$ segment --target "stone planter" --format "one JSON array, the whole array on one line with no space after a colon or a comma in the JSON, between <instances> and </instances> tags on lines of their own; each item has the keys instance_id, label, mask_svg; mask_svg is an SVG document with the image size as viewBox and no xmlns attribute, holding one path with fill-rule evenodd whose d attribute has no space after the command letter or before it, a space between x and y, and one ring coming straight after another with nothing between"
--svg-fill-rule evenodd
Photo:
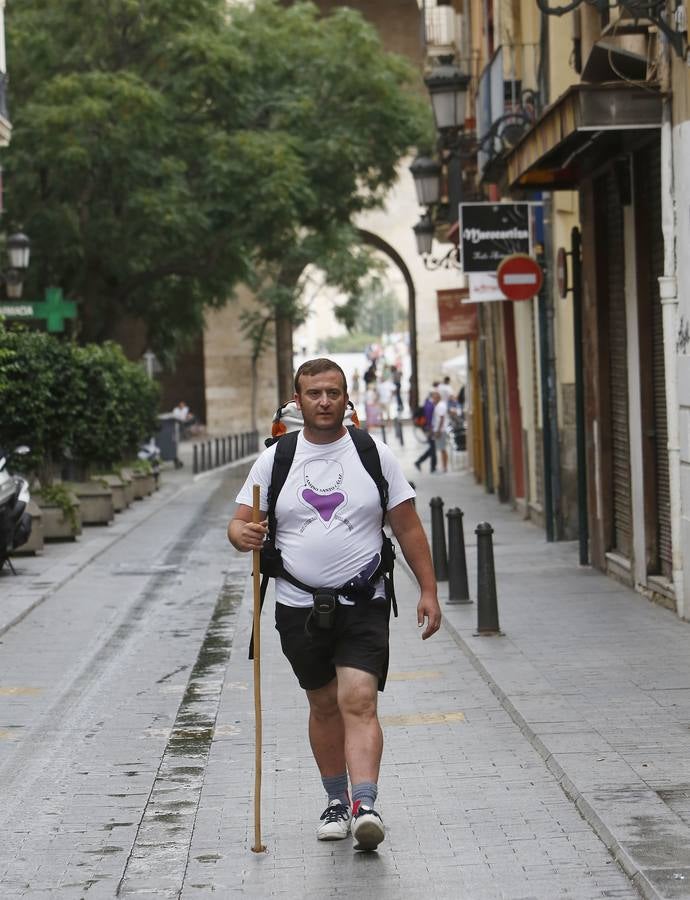
<instances>
[{"instance_id":1,"label":"stone planter","mask_svg":"<svg viewBox=\"0 0 690 900\"><path fill-rule=\"evenodd\" d=\"M133 472L133 482L135 499L143 499L148 496L150 496L154 489L154 477L145 473L137 472Z\"/></svg>"},{"instance_id":2,"label":"stone planter","mask_svg":"<svg viewBox=\"0 0 690 900\"><path fill-rule=\"evenodd\" d=\"M124 497L126 505L127 506L131 505L134 500L134 490L133 479L131 471L127 469L120 470L119 476L124 488Z\"/></svg>"},{"instance_id":3,"label":"stone planter","mask_svg":"<svg viewBox=\"0 0 690 900\"><path fill-rule=\"evenodd\" d=\"M100 483L93 481L65 485L78 497L80 508L82 525L107 525L114 519L114 509L111 489Z\"/></svg>"},{"instance_id":4,"label":"stone planter","mask_svg":"<svg viewBox=\"0 0 690 900\"><path fill-rule=\"evenodd\" d=\"M81 516L79 506L79 501L74 494L70 494L73 516L67 516L61 507L44 501L39 493L33 497L41 510L42 526L44 541L56 541L75 540L82 530Z\"/></svg>"},{"instance_id":5,"label":"stone planter","mask_svg":"<svg viewBox=\"0 0 690 900\"><path fill-rule=\"evenodd\" d=\"M127 492L125 483L119 476L111 474L92 476L91 480L107 487L111 492L112 496L113 508L115 513L123 511L128 506L131 501L127 499ZM130 481L130 493L133 493Z\"/></svg>"},{"instance_id":6,"label":"stone planter","mask_svg":"<svg viewBox=\"0 0 690 900\"><path fill-rule=\"evenodd\" d=\"M27 509L32 519L32 527L30 539L24 545L13 552L12 556L35 554L42 551L44 546L43 523L42 511L38 504L32 499L29 503Z\"/></svg>"}]
</instances>

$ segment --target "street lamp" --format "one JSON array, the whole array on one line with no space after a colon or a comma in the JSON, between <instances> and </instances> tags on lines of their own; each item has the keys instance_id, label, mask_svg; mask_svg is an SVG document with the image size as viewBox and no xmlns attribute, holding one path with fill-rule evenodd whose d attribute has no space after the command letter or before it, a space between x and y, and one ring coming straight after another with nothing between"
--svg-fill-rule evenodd
<instances>
[{"instance_id":1,"label":"street lamp","mask_svg":"<svg viewBox=\"0 0 690 900\"><path fill-rule=\"evenodd\" d=\"M440 185L441 165L437 161L425 156L417 156L410 166L410 171L413 177L418 200L420 206L428 206L438 203L440 198Z\"/></svg>"},{"instance_id":2,"label":"street lamp","mask_svg":"<svg viewBox=\"0 0 690 900\"><path fill-rule=\"evenodd\" d=\"M449 129L463 129L465 121L466 99L471 76L461 71L458 67L452 64L452 57L440 57L441 65L434 68L424 80L430 95L435 122L437 130L442 133Z\"/></svg>"},{"instance_id":3,"label":"street lamp","mask_svg":"<svg viewBox=\"0 0 690 900\"><path fill-rule=\"evenodd\" d=\"M6 246L9 262L9 268L4 272L0 273L0 278L5 281L8 298L19 299L22 295L24 273L29 266L30 252L30 239L20 231L9 236L6 241Z\"/></svg>"},{"instance_id":4,"label":"street lamp","mask_svg":"<svg viewBox=\"0 0 690 900\"><path fill-rule=\"evenodd\" d=\"M417 250L422 259L426 269L432 271L440 268L461 269L459 258L459 246L453 246L441 259L432 255L434 231L435 227L430 215L427 211L413 227L417 244Z\"/></svg>"},{"instance_id":5,"label":"street lamp","mask_svg":"<svg viewBox=\"0 0 690 900\"><path fill-rule=\"evenodd\" d=\"M424 257L431 253L434 233L434 224L428 212L427 211L413 227L414 232L417 244L417 250L419 255Z\"/></svg>"}]
</instances>

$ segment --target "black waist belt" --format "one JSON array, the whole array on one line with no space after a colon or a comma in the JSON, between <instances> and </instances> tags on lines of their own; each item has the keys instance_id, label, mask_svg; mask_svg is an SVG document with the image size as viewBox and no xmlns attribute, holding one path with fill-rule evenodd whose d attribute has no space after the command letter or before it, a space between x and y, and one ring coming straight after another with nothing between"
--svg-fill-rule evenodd
<instances>
[{"instance_id":1,"label":"black waist belt","mask_svg":"<svg viewBox=\"0 0 690 900\"><path fill-rule=\"evenodd\" d=\"M284 566L281 553L271 541L266 541L260 553L260 569L262 576L260 591L260 610L262 610L269 578L282 578L298 589L313 596L319 591L328 590L356 603L372 599L375 584L383 577L385 596L390 603L396 618L398 612L392 576L392 562L394 558L394 552L391 540L384 536L384 545L381 550L382 562L367 582L371 587L371 592L345 586L333 588L313 587L302 582L287 571ZM253 659L254 638L253 627L249 649L249 659Z\"/></svg>"}]
</instances>

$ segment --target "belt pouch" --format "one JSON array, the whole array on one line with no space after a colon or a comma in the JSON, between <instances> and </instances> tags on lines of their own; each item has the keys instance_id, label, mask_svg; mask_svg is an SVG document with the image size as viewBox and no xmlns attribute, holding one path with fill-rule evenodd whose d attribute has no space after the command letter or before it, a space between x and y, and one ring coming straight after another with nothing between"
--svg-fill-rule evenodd
<instances>
[{"instance_id":1,"label":"belt pouch","mask_svg":"<svg viewBox=\"0 0 690 900\"><path fill-rule=\"evenodd\" d=\"M313 618L317 627L324 630L329 630L334 627L336 614L337 602L337 595L334 591L320 590L314 593L313 598Z\"/></svg>"}]
</instances>

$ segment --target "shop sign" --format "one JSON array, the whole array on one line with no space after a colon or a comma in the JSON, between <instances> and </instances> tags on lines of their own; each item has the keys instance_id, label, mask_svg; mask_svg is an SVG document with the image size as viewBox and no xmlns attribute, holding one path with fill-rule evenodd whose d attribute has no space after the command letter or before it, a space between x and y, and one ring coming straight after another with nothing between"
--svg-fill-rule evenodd
<instances>
[{"instance_id":1,"label":"shop sign","mask_svg":"<svg viewBox=\"0 0 690 900\"><path fill-rule=\"evenodd\" d=\"M437 290L437 298L440 332L440 341L447 341L471 340L478 337L478 321L476 304L467 303L469 296L469 289L463 289Z\"/></svg>"},{"instance_id":2,"label":"shop sign","mask_svg":"<svg viewBox=\"0 0 690 900\"><path fill-rule=\"evenodd\" d=\"M460 208L460 231L463 272L471 273L496 272L499 264L506 256L516 253L530 254L531 250L529 203L461 203Z\"/></svg>"}]
</instances>

